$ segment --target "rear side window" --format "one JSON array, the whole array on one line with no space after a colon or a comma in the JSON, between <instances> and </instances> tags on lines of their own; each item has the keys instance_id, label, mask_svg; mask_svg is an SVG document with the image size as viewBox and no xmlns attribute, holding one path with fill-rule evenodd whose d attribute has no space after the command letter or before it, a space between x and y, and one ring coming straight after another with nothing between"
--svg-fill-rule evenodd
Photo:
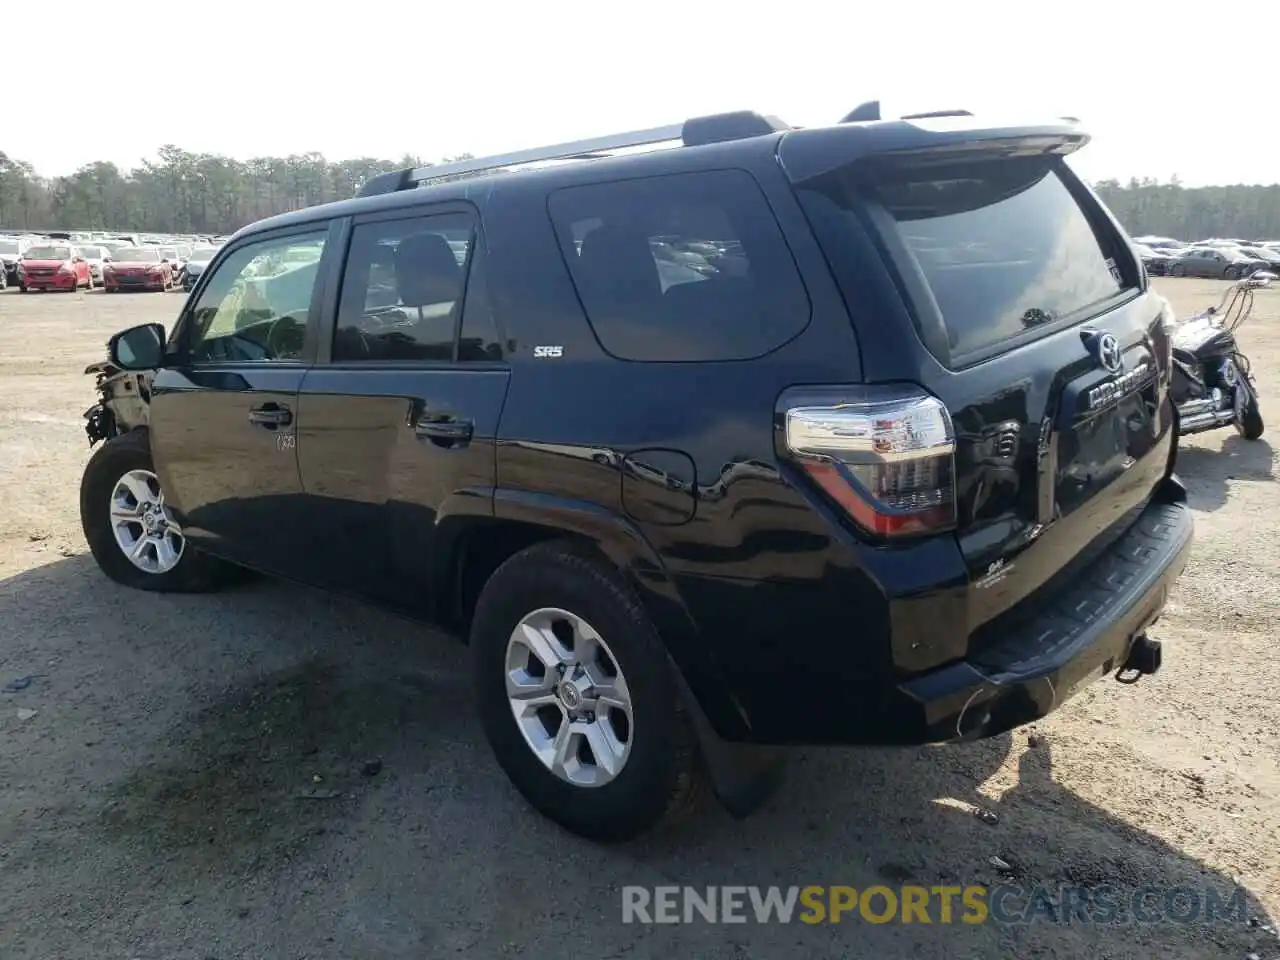
<instances>
[{"instance_id":1,"label":"rear side window","mask_svg":"<svg viewBox=\"0 0 1280 960\"><path fill-rule=\"evenodd\" d=\"M1126 265L1099 240L1110 240L1108 233L1096 231L1054 162L1031 158L912 169L877 176L874 185L862 187L869 199L885 208L894 221L901 238L918 263L940 309L953 357L992 352L993 348L1038 326L1091 315L1139 281L1137 277L1125 278Z\"/></svg>"},{"instance_id":2,"label":"rear side window","mask_svg":"<svg viewBox=\"0 0 1280 960\"><path fill-rule=\"evenodd\" d=\"M802 331L809 321L809 301L785 241L758 185L746 171L729 170L653 177L562 189L551 196L549 208L573 282L597 338L606 351L620 359L644 361L717 361L755 358L776 349Z\"/></svg>"}]
</instances>

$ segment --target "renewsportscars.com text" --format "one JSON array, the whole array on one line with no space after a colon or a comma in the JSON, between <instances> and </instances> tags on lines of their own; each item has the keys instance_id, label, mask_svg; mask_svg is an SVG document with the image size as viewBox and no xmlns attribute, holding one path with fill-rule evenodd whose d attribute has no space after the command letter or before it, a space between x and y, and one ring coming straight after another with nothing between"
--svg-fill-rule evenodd
<instances>
[{"instance_id":1,"label":"renewsportscars.com text","mask_svg":"<svg viewBox=\"0 0 1280 960\"><path fill-rule=\"evenodd\" d=\"M1247 906L1244 889L1238 886L1225 893L1215 888L1146 886L1128 890L1111 886L1079 887L950 885L893 887L877 885L866 887L808 885L787 887L729 886L625 886L621 889L623 923L662 924L695 923L793 923L819 924L843 922L945 924L1027 924L1037 922L1096 924L1153 923L1246 922Z\"/></svg>"}]
</instances>

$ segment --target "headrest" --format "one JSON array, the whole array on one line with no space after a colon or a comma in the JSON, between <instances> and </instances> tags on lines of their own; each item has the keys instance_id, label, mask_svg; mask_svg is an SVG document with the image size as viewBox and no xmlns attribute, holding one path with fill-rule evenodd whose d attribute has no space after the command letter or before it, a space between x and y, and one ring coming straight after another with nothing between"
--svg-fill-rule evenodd
<instances>
[{"instance_id":1,"label":"headrest","mask_svg":"<svg viewBox=\"0 0 1280 960\"><path fill-rule=\"evenodd\" d=\"M404 237L395 248L395 273L397 289L402 305L414 307L459 300L462 294L463 271L447 241L439 234L425 233Z\"/></svg>"},{"instance_id":2,"label":"headrest","mask_svg":"<svg viewBox=\"0 0 1280 960\"><path fill-rule=\"evenodd\" d=\"M605 224L588 233L582 243L579 259L579 269L575 272L590 289L592 298L598 301L589 308L599 310L606 305L619 308L624 314L628 303L648 309L662 290L657 269L646 233L617 225Z\"/></svg>"}]
</instances>

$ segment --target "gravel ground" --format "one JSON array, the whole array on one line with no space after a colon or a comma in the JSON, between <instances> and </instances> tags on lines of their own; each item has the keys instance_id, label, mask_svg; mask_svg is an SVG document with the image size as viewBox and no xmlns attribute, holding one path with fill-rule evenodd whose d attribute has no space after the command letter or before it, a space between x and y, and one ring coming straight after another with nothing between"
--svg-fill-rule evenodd
<instances>
[{"instance_id":1,"label":"gravel ground","mask_svg":"<svg viewBox=\"0 0 1280 960\"><path fill-rule=\"evenodd\" d=\"M109 333L136 322L173 319L179 295L24 295L0 292L0 681L34 674L28 689L0 695L0 958L231 958L505 956L576 958L934 956L1280 958L1272 917L1280 917L1280 697L1280 658L1272 629L1280 599L1275 453L1267 439L1247 444L1228 429L1185 441L1179 462L1197 512L1198 546L1158 632L1168 644L1163 672L1133 687L1101 681L1035 729L977 745L917 750L798 750L786 786L762 813L739 823L711 805L682 827L617 850L597 847L565 834L529 811L493 763L469 705L462 647L371 608L269 580L215 596L167 597L128 592L98 574L79 531L76 490L88 450L79 415L94 399L83 366L100 358ZM855 918L836 925L622 925L620 885L997 883L1009 875L1024 883L1189 886L1247 893L1249 921L1095 925L1044 918L1026 925L868 924ZM1264 411L1280 421L1280 292L1265 291L1243 338L1260 381ZM1216 301L1222 284L1174 279L1160 284L1183 313Z\"/></svg>"}]
</instances>

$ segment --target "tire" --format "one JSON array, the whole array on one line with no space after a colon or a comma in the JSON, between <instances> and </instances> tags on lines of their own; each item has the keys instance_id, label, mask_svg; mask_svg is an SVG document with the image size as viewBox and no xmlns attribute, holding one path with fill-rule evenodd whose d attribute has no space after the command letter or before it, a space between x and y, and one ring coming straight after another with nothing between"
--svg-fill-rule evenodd
<instances>
[{"instance_id":1,"label":"tire","mask_svg":"<svg viewBox=\"0 0 1280 960\"><path fill-rule=\"evenodd\" d=\"M83 474L80 491L80 511L84 536L99 567L110 579L133 588L157 592L202 592L214 589L221 585L220 562L199 553L184 542L174 566L150 573L132 562L117 539L111 515L111 503L123 478L135 471L143 471L154 476L148 431L135 430L108 440L90 459ZM135 525L139 540L143 539L141 523ZM148 553L158 558L159 553L153 549Z\"/></svg>"},{"instance_id":2,"label":"tire","mask_svg":"<svg viewBox=\"0 0 1280 960\"><path fill-rule=\"evenodd\" d=\"M704 776L693 733L665 647L633 592L614 570L571 543L552 542L533 545L509 559L491 576L480 596L470 634L472 672L480 718L494 755L514 786L534 808L569 831L600 842L625 842L647 831L669 816L694 808ZM543 622L565 627L564 613L593 628L616 667L618 687L631 710L620 725L617 710L609 709L611 729L624 731L612 743L626 742L620 768L598 785L582 785L554 772L535 752L517 720L507 690L513 652L526 649L512 639L518 625L539 610ZM587 737L579 736L568 742L578 745L570 759L580 775L593 767L581 755ZM564 697L542 709L566 725ZM526 673L525 677L548 694L563 687ZM582 651L602 647L582 641ZM593 765L599 777L604 765Z\"/></svg>"},{"instance_id":3,"label":"tire","mask_svg":"<svg viewBox=\"0 0 1280 960\"><path fill-rule=\"evenodd\" d=\"M1240 272L1239 268L1233 266L1229 266L1223 270L1223 279L1228 280L1235 280L1239 278Z\"/></svg>"},{"instance_id":4,"label":"tire","mask_svg":"<svg viewBox=\"0 0 1280 960\"><path fill-rule=\"evenodd\" d=\"M1244 439L1252 441L1260 439L1264 431L1264 423L1260 413L1259 401L1254 397L1245 408L1235 423L1236 430Z\"/></svg>"},{"instance_id":5,"label":"tire","mask_svg":"<svg viewBox=\"0 0 1280 960\"><path fill-rule=\"evenodd\" d=\"M1175 264L1169 268L1168 275L1175 277L1181 277L1185 276L1185 267L1179 264Z\"/></svg>"}]
</instances>

